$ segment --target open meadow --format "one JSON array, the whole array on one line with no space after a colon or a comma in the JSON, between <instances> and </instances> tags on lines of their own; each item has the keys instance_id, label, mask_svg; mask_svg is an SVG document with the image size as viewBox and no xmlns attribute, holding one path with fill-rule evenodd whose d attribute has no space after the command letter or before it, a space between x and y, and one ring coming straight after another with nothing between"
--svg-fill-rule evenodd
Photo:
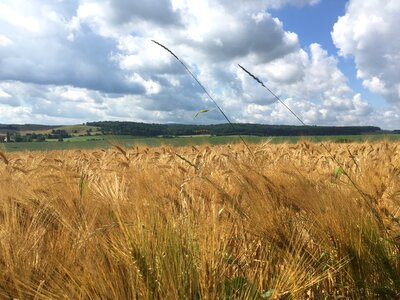
<instances>
[{"instance_id":1,"label":"open meadow","mask_svg":"<svg viewBox=\"0 0 400 300\"><path fill-rule=\"evenodd\" d=\"M303 141L296 144L250 143L252 155L243 144L185 146L175 148L168 145L150 148L144 145L127 147L115 146L105 149L20 152L0 152L0 299L194 299L392 299L400 296L400 142L325 143L325 147L318 143Z\"/></svg>"},{"instance_id":2,"label":"open meadow","mask_svg":"<svg viewBox=\"0 0 400 300\"><path fill-rule=\"evenodd\" d=\"M213 145L217 145L241 143L240 137L236 135L224 136L196 135L192 136L182 136L169 138L157 137L144 137L125 135L101 135L97 136L77 136L66 138L61 142L57 140L46 140L46 142L26 142L6 143L0 144L0 151L38 151L59 150L82 149L109 148L116 144L126 147L130 147L143 145L151 147L170 146L178 147L194 145L202 145L206 144ZM296 143L300 141L315 142L330 142L337 143L360 142L391 141L400 141L400 134L367 134L363 135L344 135L322 136L263 136L245 135L241 137L248 143L261 143L266 142L274 144L285 143Z\"/></svg>"}]
</instances>

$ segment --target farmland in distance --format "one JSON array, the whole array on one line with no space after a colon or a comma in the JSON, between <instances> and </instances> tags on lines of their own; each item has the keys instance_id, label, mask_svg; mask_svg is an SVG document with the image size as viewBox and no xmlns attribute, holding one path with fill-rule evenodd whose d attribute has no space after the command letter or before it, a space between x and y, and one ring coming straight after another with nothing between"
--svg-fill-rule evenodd
<instances>
[{"instance_id":1,"label":"farmland in distance","mask_svg":"<svg viewBox=\"0 0 400 300\"><path fill-rule=\"evenodd\" d=\"M110 148L117 144L121 146L128 147L143 145L151 147L168 146L180 147L192 145L202 145L206 144L213 145L217 145L237 143L241 142L240 138L236 135L230 136L212 136L208 135L200 136L185 136L168 138L158 137L138 137L126 135L95 135L93 136L77 136L63 139L63 141L53 140L42 142L29 142L7 143L0 144L0 151L35 151L56 150L79 149ZM296 143L300 141L319 142L326 141L336 143L363 142L368 141L400 141L400 134L366 134L364 135L345 135L323 136L275 136L271 137L253 136L243 136L247 143L261 143L266 142L274 144L285 143Z\"/></svg>"}]
</instances>

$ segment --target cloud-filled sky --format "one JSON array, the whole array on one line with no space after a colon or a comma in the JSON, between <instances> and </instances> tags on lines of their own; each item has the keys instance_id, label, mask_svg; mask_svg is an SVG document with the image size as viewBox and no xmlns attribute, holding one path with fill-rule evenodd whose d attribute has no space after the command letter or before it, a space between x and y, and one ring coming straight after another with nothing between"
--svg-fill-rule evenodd
<instances>
[{"instance_id":1,"label":"cloud-filled sky","mask_svg":"<svg viewBox=\"0 0 400 300\"><path fill-rule=\"evenodd\" d=\"M400 129L400 36L397 31L400 17L400 0L205 0L199 1L187 0L1 0L0 6L0 123L72 124L103 120L123 120L162 123L224 123L223 117L215 110L194 119L197 110L214 108L213 104L174 58L150 40L155 39L170 48L188 65L233 122L253 122L269 124L298 124L296 119L265 90L238 68L239 63L259 77L306 123L311 125L375 125L387 129Z\"/></svg>"}]
</instances>

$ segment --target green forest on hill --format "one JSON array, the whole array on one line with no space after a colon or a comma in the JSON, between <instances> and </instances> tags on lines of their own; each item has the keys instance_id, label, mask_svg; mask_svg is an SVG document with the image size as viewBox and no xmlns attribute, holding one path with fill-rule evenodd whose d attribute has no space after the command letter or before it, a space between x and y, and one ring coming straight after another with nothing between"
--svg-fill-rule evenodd
<instances>
[{"instance_id":1,"label":"green forest on hill","mask_svg":"<svg viewBox=\"0 0 400 300\"><path fill-rule=\"evenodd\" d=\"M90 122L85 125L96 127L104 134L143 136L145 137L168 136L202 135L206 134L218 136L235 135L275 136L304 136L327 135L352 135L367 134L384 133L379 127L369 126L344 126L340 127L332 126L303 126L281 125L247 124L227 124L205 125L164 124L153 124L133 122L105 121L103 122Z\"/></svg>"}]
</instances>

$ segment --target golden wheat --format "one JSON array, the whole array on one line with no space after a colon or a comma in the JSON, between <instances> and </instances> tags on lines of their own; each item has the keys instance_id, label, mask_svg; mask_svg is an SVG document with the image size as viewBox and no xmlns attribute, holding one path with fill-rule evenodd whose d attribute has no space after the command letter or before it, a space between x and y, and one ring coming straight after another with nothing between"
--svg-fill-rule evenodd
<instances>
[{"instance_id":1,"label":"golden wheat","mask_svg":"<svg viewBox=\"0 0 400 300\"><path fill-rule=\"evenodd\" d=\"M258 299L274 299L395 298L400 293L400 150L398 143L324 144L342 165L359 190L346 177L334 173L337 167L321 145L303 141L296 145L272 145L267 143L251 146L252 156L243 145L149 148L145 147L63 151L26 153L0 153L0 296L4 298L35 299Z\"/></svg>"}]
</instances>

